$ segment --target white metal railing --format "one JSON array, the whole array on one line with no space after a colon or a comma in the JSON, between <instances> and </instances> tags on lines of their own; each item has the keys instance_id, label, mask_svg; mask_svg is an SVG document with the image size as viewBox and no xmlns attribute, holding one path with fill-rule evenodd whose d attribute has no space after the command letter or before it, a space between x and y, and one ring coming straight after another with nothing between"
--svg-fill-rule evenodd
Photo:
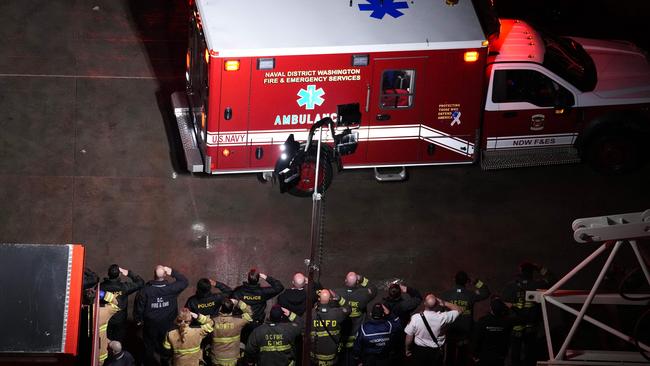
<instances>
[{"instance_id":1,"label":"white metal railing","mask_svg":"<svg viewBox=\"0 0 650 366\"><path fill-rule=\"evenodd\" d=\"M576 266L548 290L528 291L525 297L530 301L535 301L541 303L549 360L538 364L547 365L637 365L650 363L640 352L620 352L604 350L569 350L568 348L575 335L579 325L585 321L625 341L633 344L642 350L650 353L650 347L606 323L586 314L591 304L632 305L646 306L648 301L635 301L633 297L624 298L619 294L599 294L598 290L612 262L623 246L629 245L634 253L647 282L650 286L650 273L635 239L650 238L650 209L643 212L578 219L573 222L574 238L579 243L603 242L596 250ZM565 284L602 254L611 250L590 291L574 291L560 290ZM557 352L553 349L553 340L550 330L548 310L550 304L575 316L576 318ZM583 304L578 311L566 304ZM638 295L636 297L647 299L648 294Z\"/></svg>"}]
</instances>

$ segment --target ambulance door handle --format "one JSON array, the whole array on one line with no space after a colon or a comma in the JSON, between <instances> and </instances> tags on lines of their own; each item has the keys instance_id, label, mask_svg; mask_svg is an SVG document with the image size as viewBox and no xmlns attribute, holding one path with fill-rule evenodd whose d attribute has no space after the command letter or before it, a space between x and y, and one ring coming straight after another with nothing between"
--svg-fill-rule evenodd
<instances>
[{"instance_id":1,"label":"ambulance door handle","mask_svg":"<svg viewBox=\"0 0 650 366\"><path fill-rule=\"evenodd\" d=\"M513 118L517 116L517 112L513 111L510 111L503 113L503 117L506 118Z\"/></svg>"},{"instance_id":2,"label":"ambulance door handle","mask_svg":"<svg viewBox=\"0 0 650 366\"><path fill-rule=\"evenodd\" d=\"M376 119L379 121L385 121L390 120L391 117L390 114L377 114Z\"/></svg>"}]
</instances>

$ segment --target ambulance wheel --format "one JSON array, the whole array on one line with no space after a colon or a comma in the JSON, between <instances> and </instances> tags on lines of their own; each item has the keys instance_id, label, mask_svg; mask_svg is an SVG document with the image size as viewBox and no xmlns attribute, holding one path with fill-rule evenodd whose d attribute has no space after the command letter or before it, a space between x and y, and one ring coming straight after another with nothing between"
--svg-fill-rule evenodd
<instances>
[{"instance_id":1,"label":"ambulance wheel","mask_svg":"<svg viewBox=\"0 0 650 366\"><path fill-rule=\"evenodd\" d=\"M624 174L632 171L642 166L647 158L647 152L642 147L642 139L637 135L623 131L608 131L595 136L587 145L583 157L595 170L603 174L610 175Z\"/></svg>"},{"instance_id":2,"label":"ambulance wheel","mask_svg":"<svg viewBox=\"0 0 650 366\"><path fill-rule=\"evenodd\" d=\"M314 191L314 184L316 169L316 157L311 155L306 157L301 166L301 179L297 184L288 190L289 194L299 197L308 197L312 195ZM327 190L331 183L333 175L333 170L330 161L322 156L321 157L319 176L319 193Z\"/></svg>"}]
</instances>

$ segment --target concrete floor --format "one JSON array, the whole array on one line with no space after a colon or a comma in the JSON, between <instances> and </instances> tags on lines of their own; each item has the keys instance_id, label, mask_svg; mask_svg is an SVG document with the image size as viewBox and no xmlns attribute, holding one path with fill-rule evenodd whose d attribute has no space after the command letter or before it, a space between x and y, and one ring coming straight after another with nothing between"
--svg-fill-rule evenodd
<instances>
[{"instance_id":1,"label":"concrete floor","mask_svg":"<svg viewBox=\"0 0 650 366\"><path fill-rule=\"evenodd\" d=\"M103 276L108 265L115 262L148 278L155 264L162 263L188 274L192 287L184 292L182 301L193 292L193 283L205 275L236 286L252 266L287 282L294 271L303 269L303 260L308 256L311 201L280 194L275 186L259 184L254 175L204 177L187 175L176 168L177 149L166 100L182 74L185 13L179 0L27 1L0 2L0 110L0 242L47 243L83 243L87 249L86 264ZM349 171L338 175L326 196L326 226L323 283L340 285L346 272L353 269L376 281L399 277L423 290L441 290L449 286L456 270L463 268L499 291L525 258L545 265L562 274L590 252L595 246L573 243L571 225L573 218L639 211L650 208L650 168L624 177L603 177L581 165L484 172L478 166L420 168L411 170L408 183L376 183L370 171ZM196 240L202 225L209 236L207 243Z\"/></svg>"}]
</instances>

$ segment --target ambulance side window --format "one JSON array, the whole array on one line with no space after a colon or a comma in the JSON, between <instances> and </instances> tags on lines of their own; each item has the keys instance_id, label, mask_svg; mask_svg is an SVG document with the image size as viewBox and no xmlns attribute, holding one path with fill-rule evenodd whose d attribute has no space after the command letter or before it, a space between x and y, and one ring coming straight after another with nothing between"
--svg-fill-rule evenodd
<instances>
[{"instance_id":1,"label":"ambulance side window","mask_svg":"<svg viewBox=\"0 0 650 366\"><path fill-rule=\"evenodd\" d=\"M415 94L415 70L384 70L382 77L380 103L380 107L383 109L395 109L408 108L412 107Z\"/></svg>"},{"instance_id":2,"label":"ambulance side window","mask_svg":"<svg viewBox=\"0 0 650 366\"><path fill-rule=\"evenodd\" d=\"M526 102L533 104L540 107L566 106L570 106L574 104L574 98L570 91L545 75L539 72L532 70L497 70L494 72L492 100L495 103L503 103Z\"/></svg>"}]
</instances>

